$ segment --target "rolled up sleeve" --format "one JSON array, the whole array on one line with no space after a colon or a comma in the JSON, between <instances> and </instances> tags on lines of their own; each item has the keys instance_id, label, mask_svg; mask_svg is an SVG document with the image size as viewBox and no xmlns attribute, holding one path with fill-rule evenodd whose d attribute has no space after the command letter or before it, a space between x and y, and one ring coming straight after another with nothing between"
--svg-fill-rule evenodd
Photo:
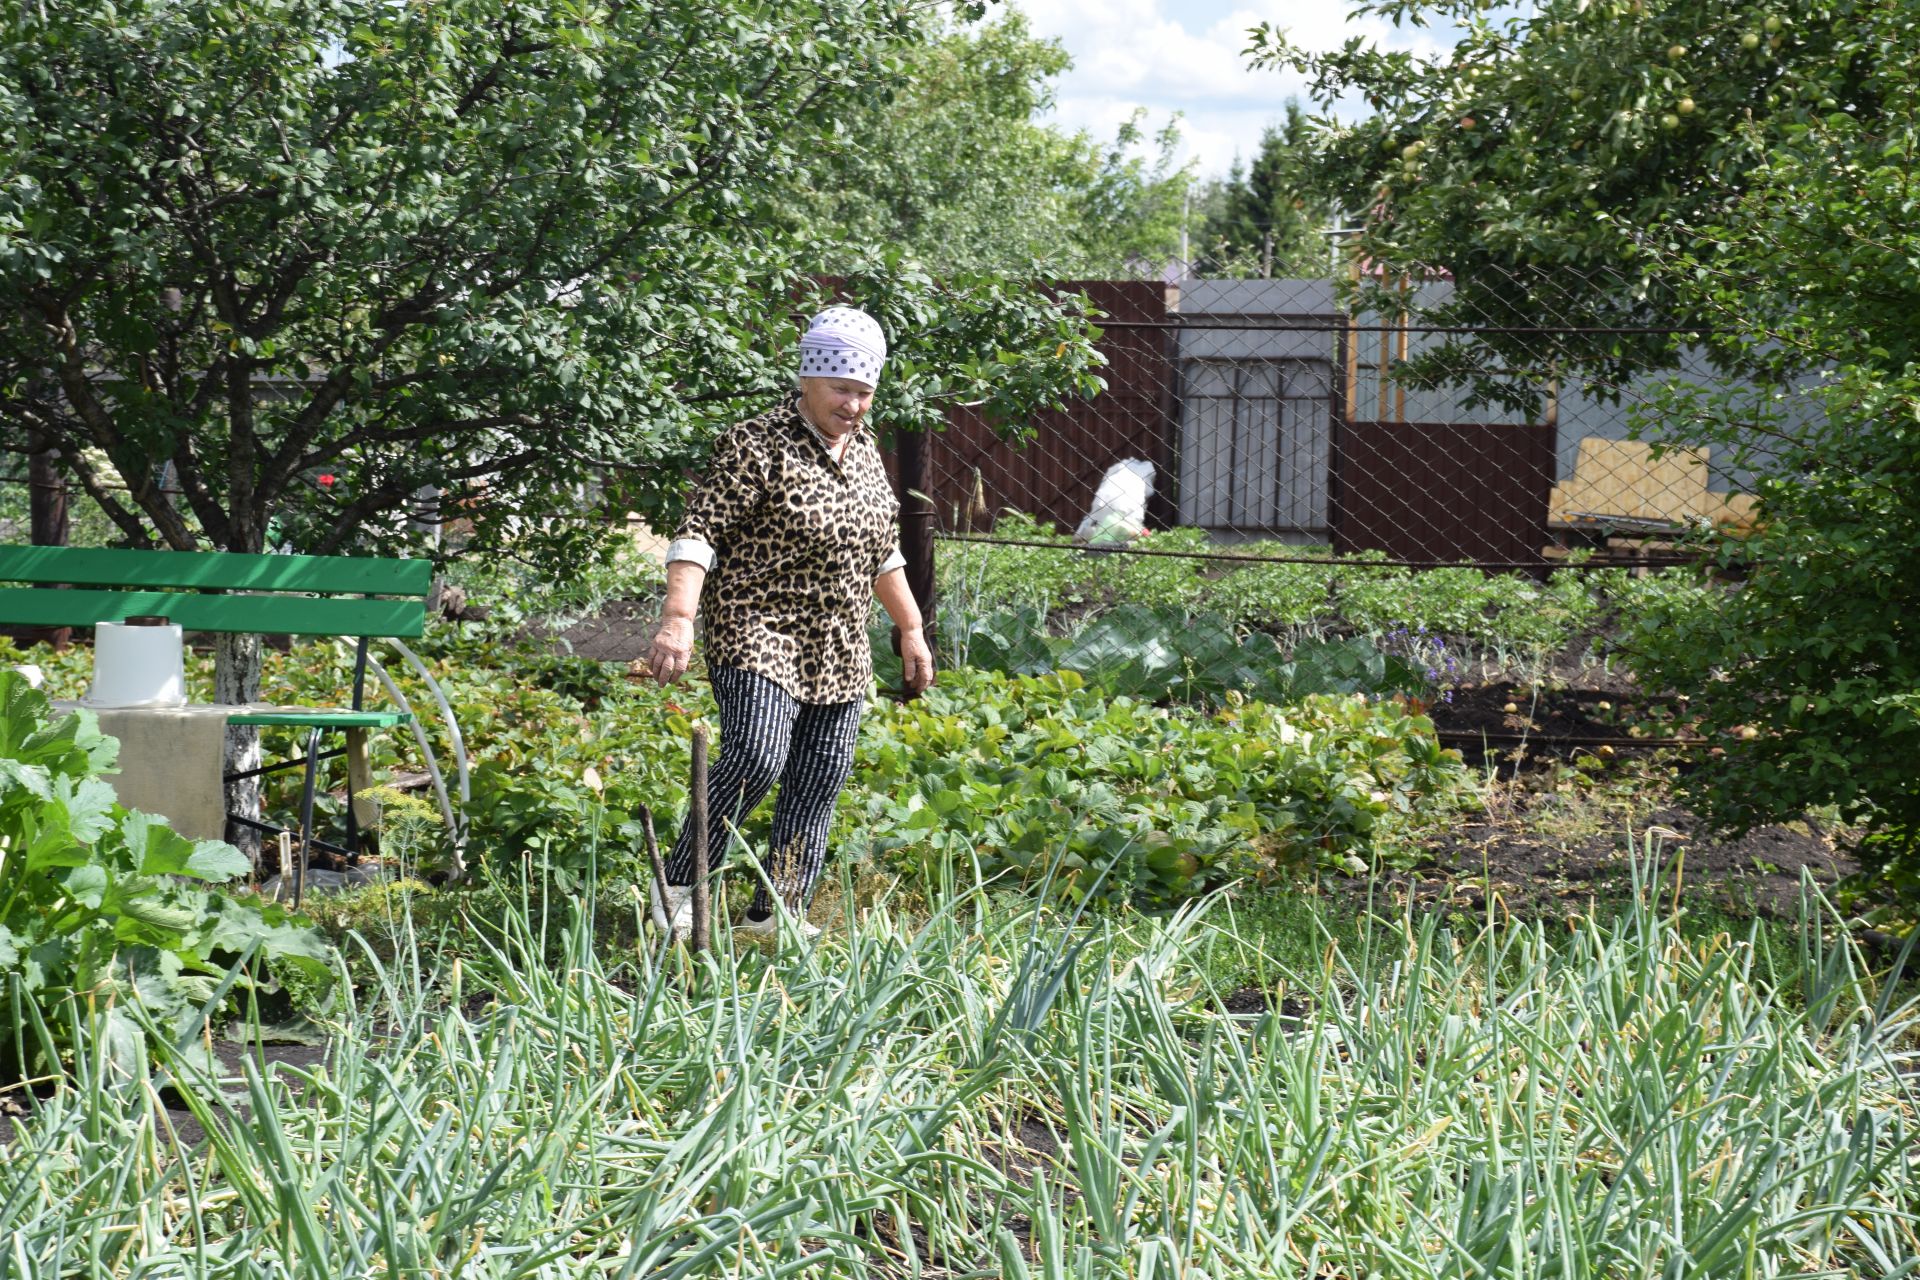
<instances>
[{"instance_id":1,"label":"rolled up sleeve","mask_svg":"<svg viewBox=\"0 0 1920 1280\"><path fill-rule=\"evenodd\" d=\"M710 571L717 556L712 546L701 538L677 538L669 543L665 556L665 562L670 564L679 561L691 562L699 565L703 570Z\"/></svg>"},{"instance_id":2,"label":"rolled up sleeve","mask_svg":"<svg viewBox=\"0 0 1920 1280\"><path fill-rule=\"evenodd\" d=\"M888 549L872 569L871 578L876 581L887 573L905 566L906 562L900 546L901 526L898 503L894 502L885 544Z\"/></svg>"}]
</instances>

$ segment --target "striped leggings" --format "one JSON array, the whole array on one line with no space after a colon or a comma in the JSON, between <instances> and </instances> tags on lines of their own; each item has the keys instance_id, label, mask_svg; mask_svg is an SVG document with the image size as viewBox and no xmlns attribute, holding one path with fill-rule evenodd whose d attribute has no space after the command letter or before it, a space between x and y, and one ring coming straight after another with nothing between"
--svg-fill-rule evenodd
<instances>
[{"instance_id":1,"label":"striped leggings","mask_svg":"<svg viewBox=\"0 0 1920 1280\"><path fill-rule=\"evenodd\" d=\"M729 826L739 827L762 802L777 780L780 785L773 816L771 843L760 863L787 907L802 909L825 863L829 831L838 795L852 771L862 700L830 704L802 704L766 677L739 669L715 668L709 672L721 719L717 761L709 778L709 844L716 866L729 843ZM684 821L666 870L670 884L689 884L693 881L692 825ZM749 911L758 918L773 909L765 884L759 885Z\"/></svg>"}]
</instances>

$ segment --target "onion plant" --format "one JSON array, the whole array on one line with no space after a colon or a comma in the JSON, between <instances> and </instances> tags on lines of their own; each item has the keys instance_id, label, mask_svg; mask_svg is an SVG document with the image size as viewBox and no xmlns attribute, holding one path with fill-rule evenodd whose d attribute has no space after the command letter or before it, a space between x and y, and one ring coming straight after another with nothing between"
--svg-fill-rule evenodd
<instances>
[{"instance_id":1,"label":"onion plant","mask_svg":"<svg viewBox=\"0 0 1920 1280\"><path fill-rule=\"evenodd\" d=\"M419 938L358 988L319 1067L269 1069L256 1050L224 1069L161 1045L156 1076L115 1076L114 1058L83 1042L69 1085L38 1099L15 1126L0 1173L0 1270L17 1276L552 1277L893 1276L1457 1278L1904 1276L1920 1271L1912 1007L1889 1007L1811 898L1800 956L1769 956L1763 934L1684 940L1663 900L1604 925L1500 925L1460 934L1433 916L1373 925L1356 948L1326 942L1311 972L1268 966L1307 1013L1228 1014L1197 960L1207 947L1250 946L1213 902L1164 918L1064 918L976 890L937 894L930 914L855 908L816 945L605 955L586 926L597 904L547 916L528 908L491 933ZM207 1137L185 1142L161 1105L167 1088L191 1108Z\"/></svg>"}]
</instances>

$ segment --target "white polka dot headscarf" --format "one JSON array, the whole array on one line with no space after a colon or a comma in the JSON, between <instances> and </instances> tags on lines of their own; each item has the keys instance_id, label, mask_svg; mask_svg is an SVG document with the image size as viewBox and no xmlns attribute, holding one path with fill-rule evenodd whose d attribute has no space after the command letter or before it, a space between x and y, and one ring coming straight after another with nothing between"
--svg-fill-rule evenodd
<instances>
[{"instance_id":1,"label":"white polka dot headscarf","mask_svg":"<svg viewBox=\"0 0 1920 1280\"><path fill-rule=\"evenodd\" d=\"M800 377L851 378L872 387L877 385L887 353L887 342L878 322L865 312L849 306L833 306L814 316L800 342Z\"/></svg>"}]
</instances>

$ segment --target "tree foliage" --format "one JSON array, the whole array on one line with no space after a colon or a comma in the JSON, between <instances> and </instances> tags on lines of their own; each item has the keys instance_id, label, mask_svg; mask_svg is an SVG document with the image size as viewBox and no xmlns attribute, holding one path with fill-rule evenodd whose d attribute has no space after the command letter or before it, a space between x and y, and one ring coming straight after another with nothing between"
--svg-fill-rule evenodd
<instances>
[{"instance_id":1,"label":"tree foliage","mask_svg":"<svg viewBox=\"0 0 1920 1280\"><path fill-rule=\"evenodd\" d=\"M273 541L316 552L399 545L414 494L437 489L487 537L538 533L566 557L592 532L562 519L589 478L614 467L642 505L669 506L711 429L784 386L795 317L822 293L800 273L811 250L777 228L766 207L850 109L895 84L922 28L908 0L609 4L470 0L398 5L371 0L85 0L56 6L0 4L0 406L9 450L58 446L61 466L112 518L127 545L259 551ZM1073 302L1050 302L1005 279L927 278L896 257L868 256L857 296L890 317L904 376L890 380L882 415L908 426L935 420L943 397L985 401L1006 417L1093 387L1095 358Z\"/></svg>"},{"instance_id":2,"label":"tree foliage","mask_svg":"<svg viewBox=\"0 0 1920 1280\"><path fill-rule=\"evenodd\" d=\"M1309 175L1313 140L1306 113L1297 101L1288 101L1283 119L1264 129L1259 150L1250 165L1236 161L1226 181L1212 184L1202 200L1206 212L1195 255L1200 274L1224 277L1322 277L1328 269L1329 246L1326 234L1336 210L1320 189L1321 175Z\"/></svg>"},{"instance_id":3,"label":"tree foliage","mask_svg":"<svg viewBox=\"0 0 1920 1280\"><path fill-rule=\"evenodd\" d=\"M1059 42L1035 37L1024 15L1012 10L990 23L976 24L937 15L924 17L926 39L904 55L904 69L894 90L850 99L834 131L792 176L785 207L796 230L853 244L896 244L939 271L1030 271L1036 262L1052 275L1088 279L1159 269L1176 251L1189 170L1173 162L1177 120L1148 140L1139 113L1108 143L1044 122L1054 104L1052 83L1071 63Z\"/></svg>"},{"instance_id":4,"label":"tree foliage","mask_svg":"<svg viewBox=\"0 0 1920 1280\"><path fill-rule=\"evenodd\" d=\"M1301 50L1273 27L1256 28L1249 53L1256 63L1305 73L1323 111L1313 122L1314 151L1306 173L1364 226L1358 249L1370 261L1444 268L1457 284L1452 302L1434 323L1619 329L1672 327L1686 321L1673 276L1645 253L1639 233L1653 226L1702 223L1735 207L1755 170L1788 133L1838 110L1868 121L1884 114L1876 68L1901 47L1876 44L1865 20L1881 0L1550 0L1517 14L1466 0L1382 0L1353 10L1407 25L1451 24L1461 31L1457 44L1431 55L1382 50L1357 37L1330 54ZM1682 342L1672 333L1632 338L1613 332L1598 336L1561 335L1550 351L1539 338L1487 344L1505 359L1588 367L1612 383L1650 362L1672 359ZM1342 124L1334 105L1366 101L1372 114Z\"/></svg>"},{"instance_id":5,"label":"tree foliage","mask_svg":"<svg viewBox=\"0 0 1920 1280\"><path fill-rule=\"evenodd\" d=\"M1641 237L1683 307L1711 321L1718 356L1753 379L1706 387L1675 382L1654 407L1666 434L1679 442L1717 445L1755 469L1763 523L1748 543L1722 547L1723 558L1749 568L1747 584L1721 608L1654 620L1641 639L1643 672L1651 681L1702 690L1694 702L1708 731L1742 731L1686 780L1695 795L1734 827L1793 816L1813 805L1830 804L1868 831L1863 858L1889 888L1920 898L1920 626L1920 363L1920 224L1912 214L1920 191L1920 57L1914 54L1911 6L1887 0L1856 12L1860 36L1907 53L1877 61L1866 87L1883 106L1876 119L1836 110L1784 130L1746 176L1743 196L1716 219Z\"/></svg>"},{"instance_id":6,"label":"tree foliage","mask_svg":"<svg viewBox=\"0 0 1920 1280\"><path fill-rule=\"evenodd\" d=\"M1920 310L1920 237L1914 171L1920 155L1920 50L1911 0L1551 1L1525 15L1493 19L1469 2L1366 5L1401 21L1451 20L1466 32L1456 49L1429 59L1352 44L1333 55L1306 55L1268 29L1256 35L1255 58L1308 71L1323 102L1359 93L1379 114L1349 125L1319 119L1313 165L1365 219L1361 250L1376 264L1447 269L1453 296L1424 320L1516 328L1441 346L1426 373L1459 377L1504 361L1517 388L1561 370L1606 390L1673 360L1687 343L1702 344L1722 376L1671 380L1637 414L1643 431L1669 447L1714 447L1720 467L1752 473L1760 526L1747 540L1719 542L1718 555L1747 580L1711 607L1667 610L1638 628L1639 671L1654 686L1685 689L1717 749L1684 778L1695 801L1735 830L1830 805L1867 833L1861 848L1886 885L1920 896L1920 640L1912 565L1920 562L1920 358L1913 318ZM1603 333L1538 334L1541 325L1599 326ZM1685 331L1631 335L1618 330L1645 326Z\"/></svg>"}]
</instances>

